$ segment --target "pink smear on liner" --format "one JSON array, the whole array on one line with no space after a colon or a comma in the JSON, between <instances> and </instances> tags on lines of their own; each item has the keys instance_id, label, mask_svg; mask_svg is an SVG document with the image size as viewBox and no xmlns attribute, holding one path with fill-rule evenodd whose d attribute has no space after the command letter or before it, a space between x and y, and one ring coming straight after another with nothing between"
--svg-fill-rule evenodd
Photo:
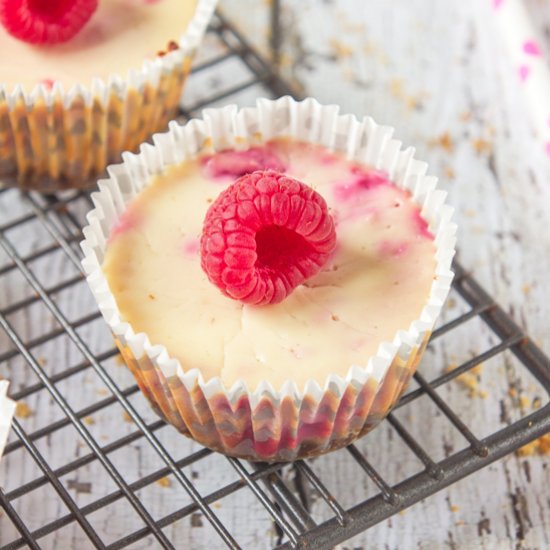
<instances>
[{"instance_id":1,"label":"pink smear on liner","mask_svg":"<svg viewBox=\"0 0 550 550\"><path fill-rule=\"evenodd\" d=\"M496 10L498 10L501 6L503 2L503 0L493 0L493 8Z\"/></svg>"},{"instance_id":2,"label":"pink smear on liner","mask_svg":"<svg viewBox=\"0 0 550 550\"><path fill-rule=\"evenodd\" d=\"M190 257L194 257L198 254L199 250L200 243L198 238L188 238L184 241L182 249L185 255Z\"/></svg>"},{"instance_id":3,"label":"pink smear on liner","mask_svg":"<svg viewBox=\"0 0 550 550\"><path fill-rule=\"evenodd\" d=\"M147 4L151 5L154 4L158 3L162 0L144 0L144 3Z\"/></svg>"},{"instance_id":4,"label":"pink smear on liner","mask_svg":"<svg viewBox=\"0 0 550 550\"><path fill-rule=\"evenodd\" d=\"M550 141L546 143L545 148L546 153L550 158Z\"/></svg>"},{"instance_id":5,"label":"pink smear on liner","mask_svg":"<svg viewBox=\"0 0 550 550\"><path fill-rule=\"evenodd\" d=\"M526 54L534 56L541 56L541 51L539 45L533 40L527 40L523 45L523 50Z\"/></svg>"},{"instance_id":6,"label":"pink smear on liner","mask_svg":"<svg viewBox=\"0 0 550 550\"><path fill-rule=\"evenodd\" d=\"M518 74L521 82L525 82L526 81L530 74L530 69L529 67L525 65L521 65L518 69Z\"/></svg>"},{"instance_id":7,"label":"pink smear on liner","mask_svg":"<svg viewBox=\"0 0 550 550\"><path fill-rule=\"evenodd\" d=\"M412 215L414 224L418 232L418 234L424 238L432 240L435 238L428 228L428 224L424 218L420 215L420 210L416 209Z\"/></svg>"},{"instance_id":8,"label":"pink smear on liner","mask_svg":"<svg viewBox=\"0 0 550 550\"><path fill-rule=\"evenodd\" d=\"M141 217L134 211L130 209L124 212L112 229L109 236L108 243L112 242L116 237L121 235L125 233L130 230L134 229L140 225L141 221Z\"/></svg>"},{"instance_id":9,"label":"pink smear on liner","mask_svg":"<svg viewBox=\"0 0 550 550\"><path fill-rule=\"evenodd\" d=\"M222 151L202 159L202 164L208 176L218 178L232 177L236 178L258 170L274 170L280 172L286 172L286 166L280 158L275 153L264 147L253 147L245 151Z\"/></svg>"},{"instance_id":10,"label":"pink smear on liner","mask_svg":"<svg viewBox=\"0 0 550 550\"><path fill-rule=\"evenodd\" d=\"M364 192L381 186L382 185L390 185L386 174L380 171L375 170L367 172L357 167L353 167L351 170L353 176L350 180L335 186L334 193L335 198L340 201L346 202Z\"/></svg>"},{"instance_id":11,"label":"pink smear on liner","mask_svg":"<svg viewBox=\"0 0 550 550\"><path fill-rule=\"evenodd\" d=\"M404 241L383 240L379 243L378 248L379 255L397 257L401 256L407 252L409 248L409 243Z\"/></svg>"}]
</instances>

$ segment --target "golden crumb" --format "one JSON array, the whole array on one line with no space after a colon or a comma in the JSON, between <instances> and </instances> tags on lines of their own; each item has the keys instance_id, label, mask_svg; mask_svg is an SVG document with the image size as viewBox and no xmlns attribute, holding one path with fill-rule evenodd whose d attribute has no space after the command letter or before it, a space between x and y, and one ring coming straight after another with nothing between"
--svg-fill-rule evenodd
<instances>
[{"instance_id":1,"label":"golden crumb","mask_svg":"<svg viewBox=\"0 0 550 550\"><path fill-rule=\"evenodd\" d=\"M527 444L516 451L516 455L520 457L532 456L536 454L541 455L550 455L550 434L546 434L534 441Z\"/></svg>"},{"instance_id":2,"label":"golden crumb","mask_svg":"<svg viewBox=\"0 0 550 550\"><path fill-rule=\"evenodd\" d=\"M454 143L452 138L447 131L436 138L430 141L429 145L436 147L440 147L446 151L450 153L454 150Z\"/></svg>"},{"instance_id":3,"label":"golden crumb","mask_svg":"<svg viewBox=\"0 0 550 550\"><path fill-rule=\"evenodd\" d=\"M278 62L278 66L281 68L287 68L292 67L294 63L294 59L288 54L284 52L283 52L279 55Z\"/></svg>"},{"instance_id":4,"label":"golden crumb","mask_svg":"<svg viewBox=\"0 0 550 550\"><path fill-rule=\"evenodd\" d=\"M539 454L547 455L550 454L550 434L546 434L537 440L538 442L538 450Z\"/></svg>"},{"instance_id":5,"label":"golden crumb","mask_svg":"<svg viewBox=\"0 0 550 550\"><path fill-rule=\"evenodd\" d=\"M109 394L109 392L107 389L103 388L98 388L96 391L97 395L101 396L105 396Z\"/></svg>"},{"instance_id":6,"label":"golden crumb","mask_svg":"<svg viewBox=\"0 0 550 550\"><path fill-rule=\"evenodd\" d=\"M351 57L353 53L353 49L338 40L334 38L330 40L329 44L333 53L335 57L339 59L347 57Z\"/></svg>"},{"instance_id":7,"label":"golden crumb","mask_svg":"<svg viewBox=\"0 0 550 550\"><path fill-rule=\"evenodd\" d=\"M460 520L456 522L455 523L456 526L461 526L465 525L465 524L464 520Z\"/></svg>"},{"instance_id":8,"label":"golden crumb","mask_svg":"<svg viewBox=\"0 0 550 550\"><path fill-rule=\"evenodd\" d=\"M478 389L479 377L483 368L483 363L480 363L467 371L461 374L455 378L455 381L468 392L468 396L472 398L477 397L484 399L488 398L488 393L486 391ZM450 364L445 370L447 372L451 372L456 368L456 364Z\"/></svg>"},{"instance_id":9,"label":"golden crumb","mask_svg":"<svg viewBox=\"0 0 550 550\"><path fill-rule=\"evenodd\" d=\"M88 425L93 425L95 424L95 420L94 418L90 416L87 416L82 419L85 424Z\"/></svg>"},{"instance_id":10,"label":"golden crumb","mask_svg":"<svg viewBox=\"0 0 550 550\"><path fill-rule=\"evenodd\" d=\"M390 81L389 85L390 89L390 92L395 98L402 99L404 96L402 81L399 79L395 78Z\"/></svg>"},{"instance_id":11,"label":"golden crumb","mask_svg":"<svg viewBox=\"0 0 550 550\"><path fill-rule=\"evenodd\" d=\"M472 368L471 368L469 372L476 375L480 375L483 369L483 362L480 362Z\"/></svg>"},{"instance_id":12,"label":"golden crumb","mask_svg":"<svg viewBox=\"0 0 550 550\"><path fill-rule=\"evenodd\" d=\"M22 418L24 419L33 416L34 412L26 403L22 402L17 402L15 412L15 416L18 418Z\"/></svg>"},{"instance_id":13,"label":"golden crumb","mask_svg":"<svg viewBox=\"0 0 550 550\"><path fill-rule=\"evenodd\" d=\"M470 120L471 120L472 116L471 112L467 111L463 111L465 112L460 113L459 118L461 121L466 122Z\"/></svg>"},{"instance_id":14,"label":"golden crumb","mask_svg":"<svg viewBox=\"0 0 550 550\"><path fill-rule=\"evenodd\" d=\"M165 488L171 487L172 484L170 479L169 478L165 476L157 480L156 483L162 487Z\"/></svg>"},{"instance_id":15,"label":"golden crumb","mask_svg":"<svg viewBox=\"0 0 550 550\"><path fill-rule=\"evenodd\" d=\"M150 300L154 300L156 299L155 295L150 293L149 295L148 293L148 297Z\"/></svg>"},{"instance_id":16,"label":"golden crumb","mask_svg":"<svg viewBox=\"0 0 550 550\"><path fill-rule=\"evenodd\" d=\"M447 309L452 309L456 307L456 300L452 298L449 298L446 305Z\"/></svg>"},{"instance_id":17,"label":"golden crumb","mask_svg":"<svg viewBox=\"0 0 550 550\"><path fill-rule=\"evenodd\" d=\"M525 284L522 286L522 290L523 294L528 295L530 294L531 290L531 285L527 284Z\"/></svg>"},{"instance_id":18,"label":"golden crumb","mask_svg":"<svg viewBox=\"0 0 550 550\"><path fill-rule=\"evenodd\" d=\"M125 364L125 362L123 357L120 353L115 356L115 361L118 366L124 366Z\"/></svg>"},{"instance_id":19,"label":"golden crumb","mask_svg":"<svg viewBox=\"0 0 550 550\"><path fill-rule=\"evenodd\" d=\"M453 512L457 512L459 511L459 507L455 505L451 505L450 509L452 513Z\"/></svg>"},{"instance_id":20,"label":"golden crumb","mask_svg":"<svg viewBox=\"0 0 550 550\"><path fill-rule=\"evenodd\" d=\"M520 448L516 450L515 454L519 457L531 456L535 454L536 452L537 445L536 441L527 444Z\"/></svg>"},{"instance_id":21,"label":"golden crumb","mask_svg":"<svg viewBox=\"0 0 550 550\"><path fill-rule=\"evenodd\" d=\"M443 172L446 178L450 180L454 180L456 177L455 171L454 171L452 167L448 166L446 167L445 167Z\"/></svg>"},{"instance_id":22,"label":"golden crumb","mask_svg":"<svg viewBox=\"0 0 550 550\"><path fill-rule=\"evenodd\" d=\"M123 411L122 416L124 421L129 423L133 422L133 420L127 411Z\"/></svg>"},{"instance_id":23,"label":"golden crumb","mask_svg":"<svg viewBox=\"0 0 550 550\"><path fill-rule=\"evenodd\" d=\"M531 402L529 398L527 396L521 395L519 398L519 407L523 409L527 409L530 408Z\"/></svg>"},{"instance_id":24,"label":"golden crumb","mask_svg":"<svg viewBox=\"0 0 550 550\"><path fill-rule=\"evenodd\" d=\"M220 502L214 502L212 505L212 507L216 509L220 509L222 506Z\"/></svg>"},{"instance_id":25,"label":"golden crumb","mask_svg":"<svg viewBox=\"0 0 550 550\"><path fill-rule=\"evenodd\" d=\"M418 98L413 96L407 96L404 98L405 106L410 110L417 110L421 108L422 107L422 103L421 99Z\"/></svg>"},{"instance_id":26,"label":"golden crumb","mask_svg":"<svg viewBox=\"0 0 550 550\"><path fill-rule=\"evenodd\" d=\"M513 398L517 397L518 393L516 388L512 387L510 388L509 388L508 392L507 392L509 396Z\"/></svg>"},{"instance_id":27,"label":"golden crumb","mask_svg":"<svg viewBox=\"0 0 550 550\"><path fill-rule=\"evenodd\" d=\"M399 515L403 515L402 516L406 514L407 510L408 509L404 509L402 511L401 509L398 513Z\"/></svg>"},{"instance_id":28,"label":"golden crumb","mask_svg":"<svg viewBox=\"0 0 550 550\"><path fill-rule=\"evenodd\" d=\"M484 154L489 153L492 149L492 144L482 138L477 138L472 141L472 145L477 154Z\"/></svg>"},{"instance_id":29,"label":"golden crumb","mask_svg":"<svg viewBox=\"0 0 550 550\"><path fill-rule=\"evenodd\" d=\"M37 360L38 364L43 367L47 365L47 359L44 357L38 357Z\"/></svg>"}]
</instances>

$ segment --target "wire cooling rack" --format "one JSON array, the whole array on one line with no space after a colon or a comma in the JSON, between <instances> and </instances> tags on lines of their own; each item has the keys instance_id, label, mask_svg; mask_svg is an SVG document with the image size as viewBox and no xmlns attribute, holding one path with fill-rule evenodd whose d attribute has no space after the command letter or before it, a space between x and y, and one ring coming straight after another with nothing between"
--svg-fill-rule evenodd
<instances>
[{"instance_id":1,"label":"wire cooling rack","mask_svg":"<svg viewBox=\"0 0 550 550\"><path fill-rule=\"evenodd\" d=\"M321 458L289 464L252 464L218 455L182 437L150 413L126 369L117 364L117 352L104 328L82 276L78 244L90 199L86 192L69 192L53 197L0 189L0 332L0 374L12 381L12 397L21 403L0 469L5 475L0 493L0 548L157 548L192 547L188 534L191 528L210 528L204 547L244 548L242 534L249 524L266 525L266 535L253 547L303 548L328 549L515 450L550 430L550 362L461 265L455 265L456 278L448 307L409 390L383 425L354 445ZM217 14L206 38L215 53L196 67L191 79L201 79L207 84L229 64L234 67L229 87L182 110L182 117L190 117L203 107L228 101L243 102L258 95L275 96L294 92L224 18ZM514 359L516 376L526 376L539 387L538 409L513 420L500 406L500 422L490 427L484 418L470 427L443 391L453 387L464 373L475 372L480 364L508 365ZM404 450L398 463L414 460L417 466L406 473L387 470L388 459L376 461L374 449L385 435L400 439ZM450 341L474 342L477 347L463 363L446 370L441 358ZM438 450L426 447L418 426L428 424L448 440L456 435L464 444L447 445L444 457ZM349 499L350 488L334 469L334 465L355 469L352 484L368 486L355 503ZM422 418L420 402L426 400L434 413ZM212 471L221 472L210 485L201 481ZM240 507L244 518L241 522L230 513Z\"/></svg>"}]
</instances>

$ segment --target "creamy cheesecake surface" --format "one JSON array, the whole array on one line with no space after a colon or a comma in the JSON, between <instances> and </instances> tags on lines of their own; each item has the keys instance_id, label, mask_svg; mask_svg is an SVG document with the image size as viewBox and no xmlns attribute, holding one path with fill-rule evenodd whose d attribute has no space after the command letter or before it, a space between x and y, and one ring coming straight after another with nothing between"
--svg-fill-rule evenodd
<instances>
[{"instance_id":1,"label":"creamy cheesecake surface","mask_svg":"<svg viewBox=\"0 0 550 550\"><path fill-rule=\"evenodd\" d=\"M126 79L129 70L140 70L146 59L152 59L161 51L166 51L169 41L179 42L195 12L197 0L100 0L97 10L79 33L66 43L54 45L33 45L14 38L0 25L0 48L2 59L0 63L0 81L10 93L17 84L21 84L28 93L39 82L49 85L58 79L67 91L74 83L90 87L93 77L107 79L112 73Z\"/></svg>"},{"instance_id":2,"label":"creamy cheesecake surface","mask_svg":"<svg viewBox=\"0 0 550 550\"><path fill-rule=\"evenodd\" d=\"M435 273L435 245L426 223L407 192L399 189L387 180L384 174L356 164L319 146L281 139L241 152L222 152L168 169L135 198L112 231L103 266L110 287L124 320L132 325L136 332L146 332L152 344L163 344L172 357L178 358L185 371L197 367L206 379L219 375L228 387L241 378L253 390L261 380L268 380L277 390L287 379L293 379L301 389L308 379L316 379L322 386L330 373L345 376L352 365L365 366L382 341L392 341L398 329L407 329L420 314L427 301ZM225 296L207 278L200 265L199 242L204 218L209 205L238 174L264 168L281 171L311 186L325 198L336 224L337 248L322 272L298 287L278 305L248 306Z\"/></svg>"}]
</instances>

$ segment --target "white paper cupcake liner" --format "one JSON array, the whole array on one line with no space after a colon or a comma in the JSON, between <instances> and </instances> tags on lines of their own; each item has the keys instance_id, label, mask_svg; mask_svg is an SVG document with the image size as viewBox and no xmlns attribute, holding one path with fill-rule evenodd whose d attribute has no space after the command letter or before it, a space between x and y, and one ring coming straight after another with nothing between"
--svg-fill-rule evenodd
<instances>
[{"instance_id":1,"label":"white paper cupcake liner","mask_svg":"<svg viewBox=\"0 0 550 550\"><path fill-rule=\"evenodd\" d=\"M109 179L99 181L99 192L93 195L95 208L88 216L89 225L84 229L83 262L89 284L122 354L142 390L158 413L182 432L211 448L235 456L264 461L291 460L322 453L346 445L376 425L389 411L401 394L417 366L452 282L451 262L454 254L456 225L450 221L453 208L445 204L446 193L436 189L436 178L426 175L427 164L413 159L413 148L402 149L400 142L392 139L393 128L378 125L369 117L360 121L354 115L340 115L338 106L323 106L311 98L301 102L285 97L275 101L260 99L254 108L238 109L234 106L205 110L203 119L192 120L184 126L172 122L169 132L154 136L154 145L143 145L140 154L124 154L124 163L108 168ZM197 369L184 371L178 361L170 357L161 342L150 342L146 334L137 333L122 319L101 267L109 234L127 205L154 176L173 164L181 163L200 154L227 148L242 149L280 136L323 145L331 150L345 153L348 158L386 172L395 184L410 191L435 237L436 255L436 272L428 300L419 318L397 333L392 342L382 342L365 368L351 367L345 377L330 375L322 387L311 379L301 389L290 379L280 388L274 388L266 380L253 389L240 380L228 389L218 377L205 380Z\"/></svg>"},{"instance_id":2,"label":"white paper cupcake liner","mask_svg":"<svg viewBox=\"0 0 550 550\"><path fill-rule=\"evenodd\" d=\"M7 393L9 382L5 380L0 380L0 459L1 459L11 425L12 420L16 407L16 402L8 398ZM1 475L0 476L0 483L2 482Z\"/></svg>"},{"instance_id":3,"label":"white paper cupcake liner","mask_svg":"<svg viewBox=\"0 0 550 550\"><path fill-rule=\"evenodd\" d=\"M102 173L108 164L120 161L122 151L135 150L154 133L165 129L169 121L176 116L184 83L190 71L192 58L201 41L218 0L198 0L195 13L179 42L179 47L144 63L140 70L130 70L127 75L112 75L106 80L95 78L89 87L86 83L73 86L66 92L58 81L50 88L38 83L30 92L19 86L9 91L0 82L0 186L4 183L47 192L59 189L90 186L95 176ZM167 36L165 48L173 37Z\"/></svg>"}]
</instances>

